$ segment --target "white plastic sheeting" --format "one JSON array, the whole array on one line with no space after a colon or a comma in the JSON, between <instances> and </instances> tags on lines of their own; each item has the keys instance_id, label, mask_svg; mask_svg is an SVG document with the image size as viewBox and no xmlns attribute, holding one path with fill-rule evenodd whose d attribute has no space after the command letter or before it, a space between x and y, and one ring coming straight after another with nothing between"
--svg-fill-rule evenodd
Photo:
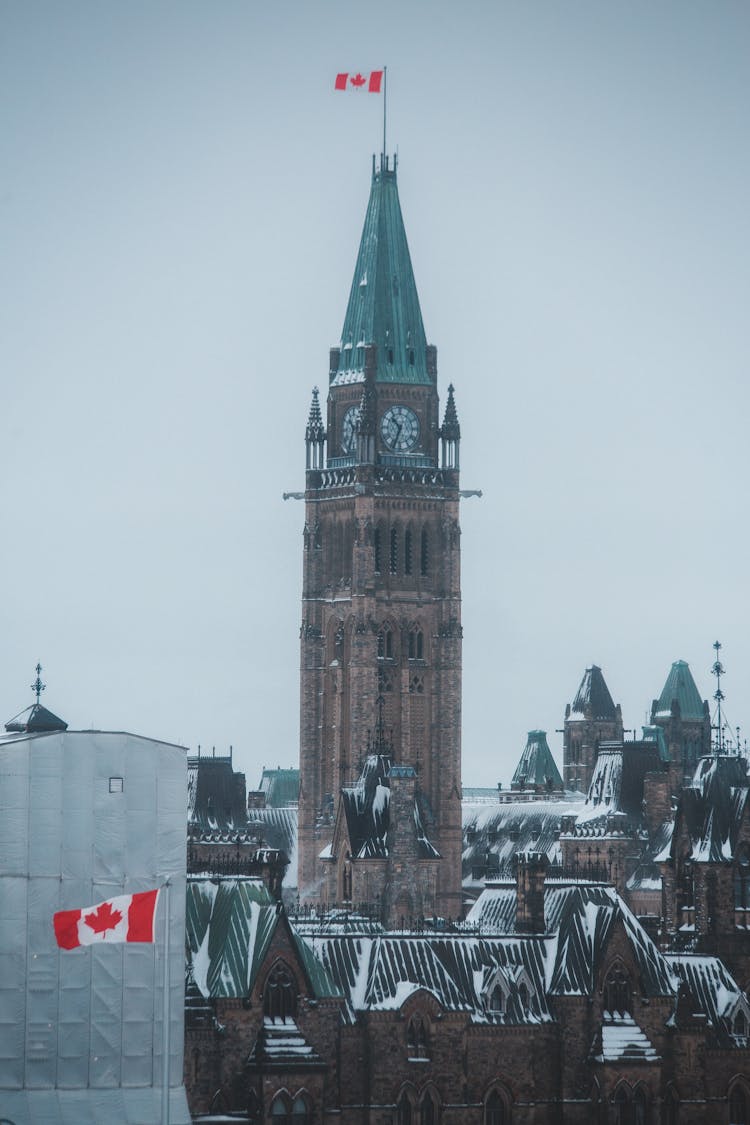
<instances>
[{"instance_id":1,"label":"white plastic sheeting","mask_svg":"<svg viewBox=\"0 0 750 1125\"><path fill-rule=\"evenodd\" d=\"M44 1125L48 1122L134 1122L143 1125L160 1121L162 1063L163 897L158 910L156 944L100 944L68 951L58 950L51 922L55 911L87 906L118 894L149 890L170 876L170 1073L172 1125L190 1122L182 1080L184 959L186 758L183 748L127 734L95 732L56 732L11 736L0 740L0 1113L18 1125Z\"/></svg>"}]
</instances>

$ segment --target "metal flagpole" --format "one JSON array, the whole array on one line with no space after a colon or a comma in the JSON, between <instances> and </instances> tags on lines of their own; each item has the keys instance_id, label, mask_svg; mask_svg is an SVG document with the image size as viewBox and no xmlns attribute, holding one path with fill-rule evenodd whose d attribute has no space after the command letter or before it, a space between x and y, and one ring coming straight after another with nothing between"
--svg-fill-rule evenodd
<instances>
[{"instance_id":1,"label":"metal flagpole","mask_svg":"<svg viewBox=\"0 0 750 1125\"><path fill-rule=\"evenodd\" d=\"M387 98L387 67L383 66L383 77L384 81L383 90L384 90L383 97L383 156L384 162L387 158L386 153L386 120Z\"/></svg>"},{"instance_id":2,"label":"metal flagpole","mask_svg":"<svg viewBox=\"0 0 750 1125\"><path fill-rule=\"evenodd\" d=\"M162 1106L161 1119L163 1125L169 1125L169 1087L170 1065L170 944L169 940L170 916L170 880L168 876L163 886L164 892L165 919L164 924L164 937L163 996L163 1031Z\"/></svg>"}]
</instances>

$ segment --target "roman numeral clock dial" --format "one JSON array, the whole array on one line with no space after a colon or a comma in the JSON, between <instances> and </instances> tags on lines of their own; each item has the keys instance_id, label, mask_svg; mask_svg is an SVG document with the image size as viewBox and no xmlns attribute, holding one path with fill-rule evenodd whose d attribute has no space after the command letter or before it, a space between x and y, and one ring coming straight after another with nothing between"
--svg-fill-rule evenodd
<instances>
[{"instance_id":1,"label":"roman numeral clock dial","mask_svg":"<svg viewBox=\"0 0 750 1125\"><path fill-rule=\"evenodd\" d=\"M395 452L407 452L413 449L419 440L420 426L418 416L409 408L402 405L395 405L386 411L381 420L381 435L384 445L389 449Z\"/></svg>"}]
</instances>

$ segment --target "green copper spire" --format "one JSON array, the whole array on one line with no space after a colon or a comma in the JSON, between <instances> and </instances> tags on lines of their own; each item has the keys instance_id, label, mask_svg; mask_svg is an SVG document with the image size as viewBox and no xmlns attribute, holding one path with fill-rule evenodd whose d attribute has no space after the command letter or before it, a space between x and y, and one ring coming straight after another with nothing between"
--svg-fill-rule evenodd
<instances>
[{"instance_id":1,"label":"green copper spire","mask_svg":"<svg viewBox=\"0 0 750 1125\"><path fill-rule=\"evenodd\" d=\"M381 157L379 170L374 163L370 197L343 328L338 368L331 371L331 381L334 385L364 381L364 347L374 343L377 347L376 382L435 384L434 361L428 361L426 338L398 195L395 158L391 169L387 158Z\"/></svg>"},{"instance_id":2,"label":"green copper spire","mask_svg":"<svg viewBox=\"0 0 750 1125\"><path fill-rule=\"evenodd\" d=\"M681 719L702 720L705 714L704 705L687 662L679 660L673 663L660 697L654 704L653 713L658 716L669 716L672 704L675 700L679 705Z\"/></svg>"}]
</instances>

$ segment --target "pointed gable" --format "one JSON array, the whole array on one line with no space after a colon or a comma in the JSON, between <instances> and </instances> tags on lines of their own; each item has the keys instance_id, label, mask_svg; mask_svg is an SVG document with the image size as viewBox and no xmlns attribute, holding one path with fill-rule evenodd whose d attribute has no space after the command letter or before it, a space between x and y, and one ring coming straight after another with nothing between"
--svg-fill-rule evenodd
<instances>
[{"instance_id":1,"label":"pointed gable","mask_svg":"<svg viewBox=\"0 0 750 1125\"><path fill-rule=\"evenodd\" d=\"M428 367L426 338L398 195L395 162L393 168L388 168L388 161L381 158L380 169L373 168L371 191L343 328L338 370L332 373L333 384L364 380L364 347L373 344L377 346L376 381L384 382L431 384L435 379Z\"/></svg>"},{"instance_id":2,"label":"pointed gable","mask_svg":"<svg viewBox=\"0 0 750 1125\"><path fill-rule=\"evenodd\" d=\"M547 742L546 732L541 730L533 730L528 732L527 742L513 776L511 784L511 788L535 788L563 790L563 782Z\"/></svg>"},{"instance_id":3,"label":"pointed gable","mask_svg":"<svg viewBox=\"0 0 750 1125\"><path fill-rule=\"evenodd\" d=\"M668 717L671 713L672 703L676 702L679 706L681 719L702 720L705 713L704 706L687 662L679 660L673 663L661 694L654 707L653 717Z\"/></svg>"},{"instance_id":4,"label":"pointed gable","mask_svg":"<svg viewBox=\"0 0 750 1125\"><path fill-rule=\"evenodd\" d=\"M570 719L589 718L601 720L614 720L617 716L617 710L605 681L600 667L592 665L586 669L571 708Z\"/></svg>"}]
</instances>

